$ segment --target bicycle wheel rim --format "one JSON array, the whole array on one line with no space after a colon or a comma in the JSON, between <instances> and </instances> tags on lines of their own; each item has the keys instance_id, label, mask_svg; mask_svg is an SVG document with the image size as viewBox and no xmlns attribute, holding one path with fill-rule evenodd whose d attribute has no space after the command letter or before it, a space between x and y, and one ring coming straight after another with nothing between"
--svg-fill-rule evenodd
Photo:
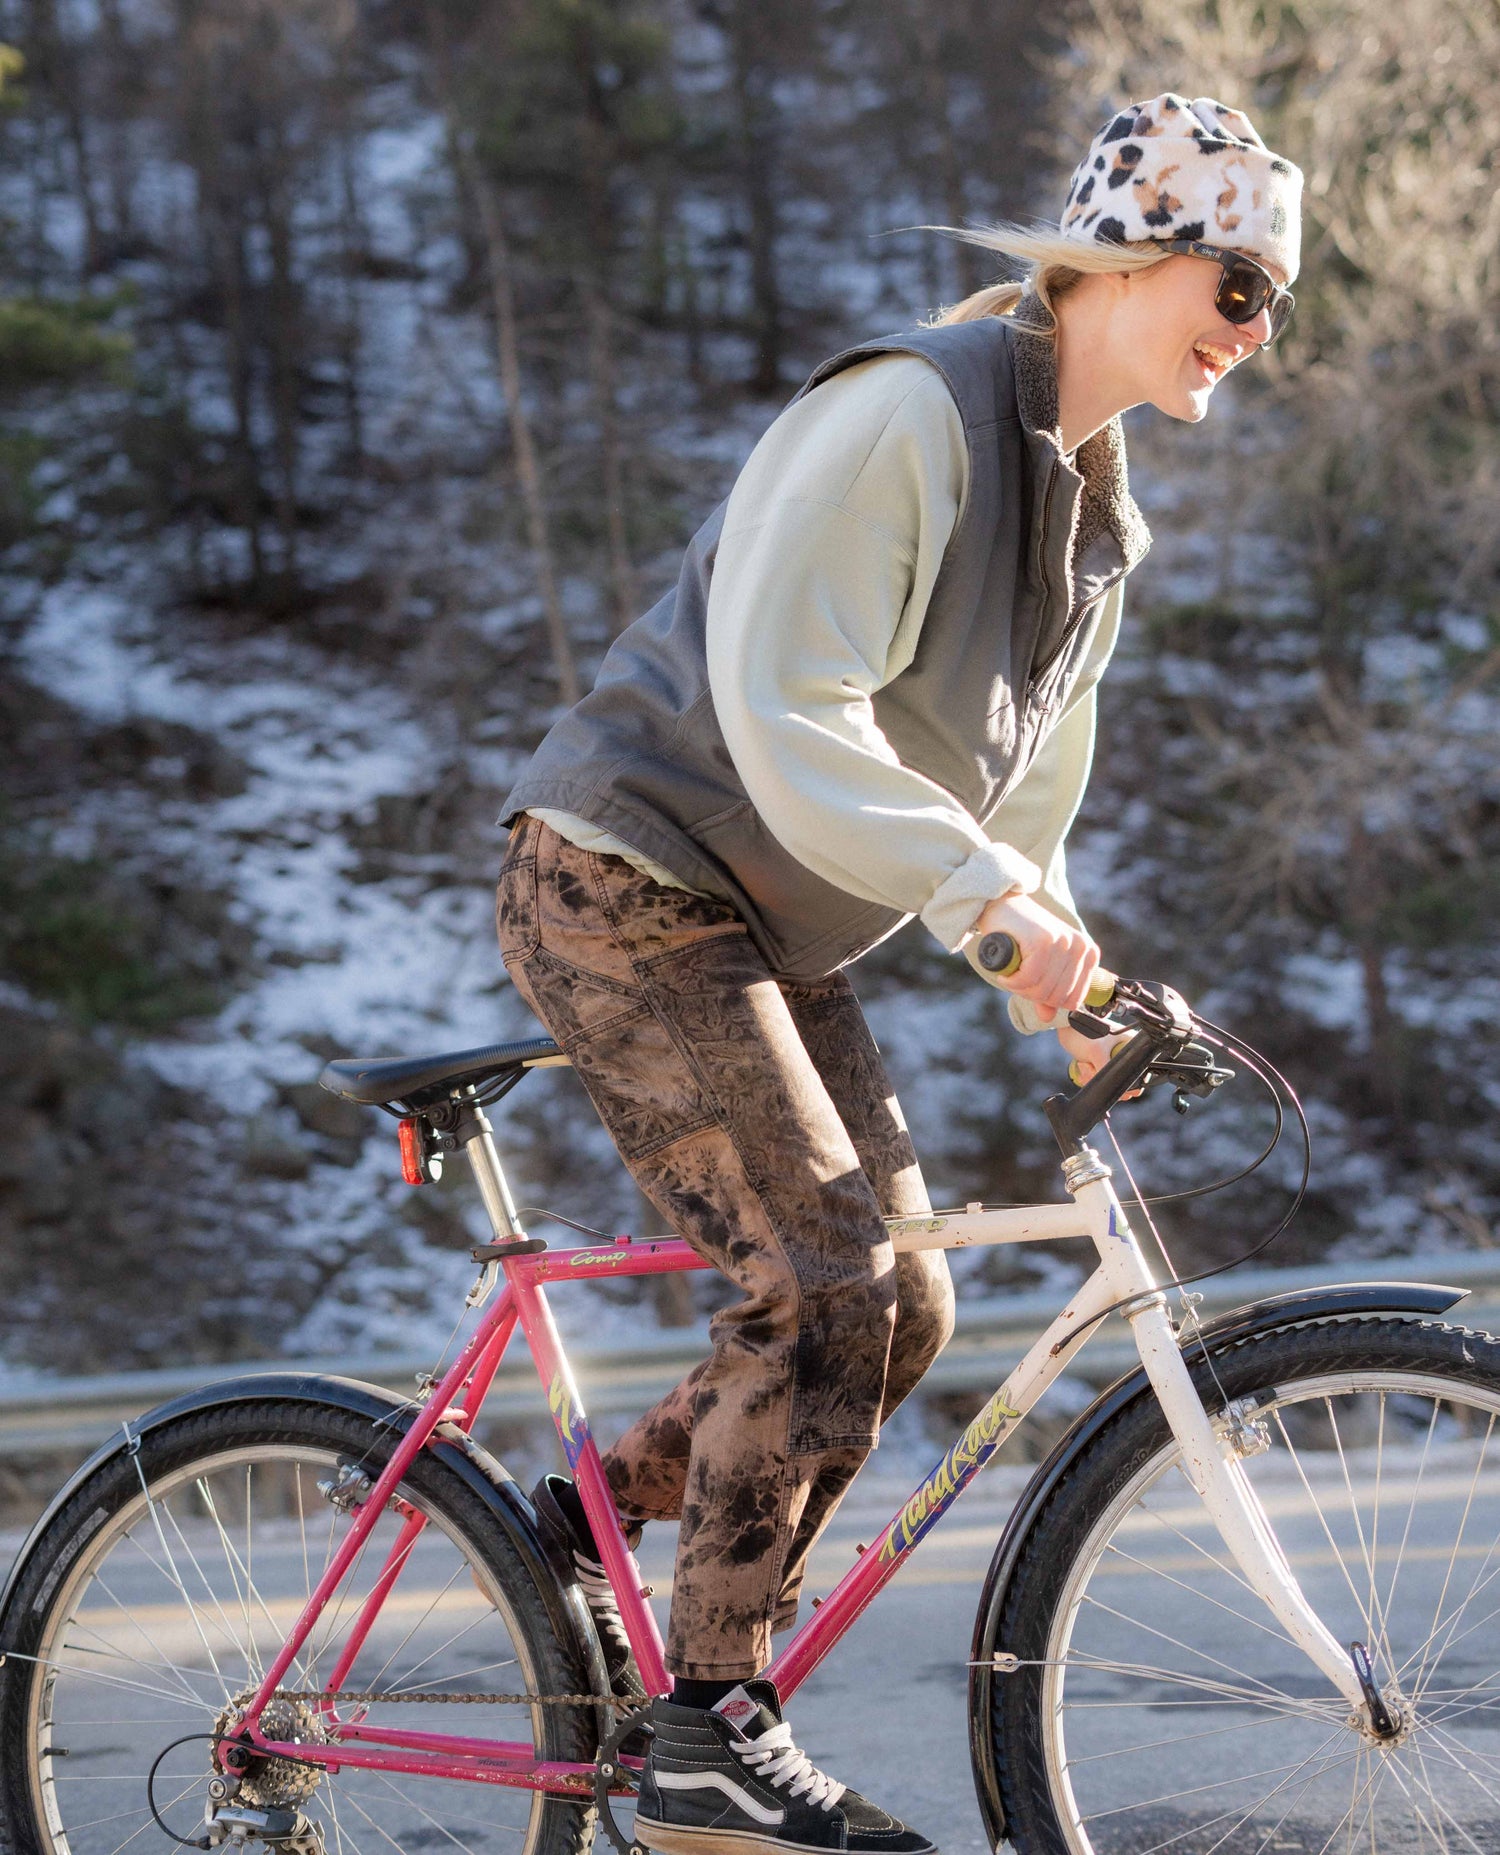
<instances>
[{"instance_id":1,"label":"bicycle wheel rim","mask_svg":"<svg viewBox=\"0 0 1500 1855\"><path fill-rule=\"evenodd\" d=\"M145 1775L152 1759L180 1735L211 1732L224 1707L253 1688L350 1522L316 1487L336 1475L346 1451L306 1442L243 1442L162 1472L105 1519L60 1579L37 1650L26 1725L33 1809L54 1855L112 1855L162 1844L146 1808ZM523 1629L483 1550L421 1488L402 1483L401 1498L428 1520L359 1657L340 1684L344 1689L537 1691ZM301 1807L324 1827L328 1855L434 1847L453 1853L535 1848L546 1803L542 1793L347 1768L335 1778L324 1774ZM544 1724L540 1707L385 1705L370 1709L371 1723L542 1744ZM170 1755L155 1785L157 1807L179 1836L200 1833L210 1746L197 1739ZM358 1599L332 1602L281 1685L312 1690L326 1678ZM277 1521L303 1516L293 1553L277 1538L278 1585L266 1587L266 1531L256 1529L257 1497L278 1476ZM365 1595L401 1524L400 1514L382 1514L351 1570L349 1590ZM112 1812L84 1802L92 1792L118 1798ZM227 1498L243 1485L243 1515Z\"/></svg>"},{"instance_id":2,"label":"bicycle wheel rim","mask_svg":"<svg viewBox=\"0 0 1500 1855\"><path fill-rule=\"evenodd\" d=\"M1157 1448L1101 1510L1073 1561L1052 1616L1039 1674L1040 1744L1057 1824L1069 1855L1390 1855L1410 1849L1490 1855L1500 1844L1500 1741L1500 1663L1500 1393L1413 1369L1348 1368L1283 1381L1255 1402L1272 1447L1245 1463L1304 1588L1339 1640L1367 1642L1381 1682L1398 1687L1410 1728L1394 1746L1379 1746L1350 1723L1350 1712L1247 1590L1182 1475L1175 1441Z\"/></svg>"}]
</instances>

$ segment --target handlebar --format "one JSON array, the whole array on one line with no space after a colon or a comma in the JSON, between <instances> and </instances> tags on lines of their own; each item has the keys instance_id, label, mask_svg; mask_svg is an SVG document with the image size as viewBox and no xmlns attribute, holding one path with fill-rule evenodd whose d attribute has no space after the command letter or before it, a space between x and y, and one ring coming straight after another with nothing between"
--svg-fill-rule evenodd
<instances>
[{"instance_id":1,"label":"handlebar","mask_svg":"<svg viewBox=\"0 0 1500 1855\"><path fill-rule=\"evenodd\" d=\"M1018 971L1022 960L1020 946L1011 934L997 931L983 935L975 952L980 967L998 977L1009 977ZM1111 1004L1114 1000L1118 983L1117 975L1099 967L1086 995L1086 1004L1090 1009L1099 1010Z\"/></svg>"},{"instance_id":2,"label":"handlebar","mask_svg":"<svg viewBox=\"0 0 1500 1855\"><path fill-rule=\"evenodd\" d=\"M1166 988L1125 980L1101 967L1089 989L1084 1011L1068 1014L1073 1027L1095 1038L1129 1030L1135 1033L1119 1043L1103 1068L1071 1095L1055 1095L1044 1104L1055 1135L1065 1154L1076 1152L1086 1136L1120 1100L1157 1082L1175 1083L1179 1108L1187 1107L1189 1094L1208 1095L1233 1073L1215 1066L1211 1051L1191 1041L1197 1026L1179 997ZM1022 953L1014 937L1002 931L983 935L975 952L979 966L998 977L1008 977L1020 969ZM1072 1064L1069 1079L1077 1080Z\"/></svg>"}]
</instances>

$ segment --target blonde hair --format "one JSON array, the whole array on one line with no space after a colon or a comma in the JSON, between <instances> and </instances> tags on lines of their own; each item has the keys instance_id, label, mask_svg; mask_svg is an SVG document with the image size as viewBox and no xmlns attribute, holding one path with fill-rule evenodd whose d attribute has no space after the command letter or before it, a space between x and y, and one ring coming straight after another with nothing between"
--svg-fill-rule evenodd
<instances>
[{"instance_id":1,"label":"blonde hair","mask_svg":"<svg viewBox=\"0 0 1500 1855\"><path fill-rule=\"evenodd\" d=\"M1050 225L1032 229L1005 222L975 227L927 226L916 229L940 232L1021 262L1027 269L1023 280L996 282L933 314L924 325L933 327L1011 313L1029 288L1050 313L1056 303L1086 275L1146 270L1171 255L1159 243L1147 242L1114 244L1070 239Z\"/></svg>"}]
</instances>

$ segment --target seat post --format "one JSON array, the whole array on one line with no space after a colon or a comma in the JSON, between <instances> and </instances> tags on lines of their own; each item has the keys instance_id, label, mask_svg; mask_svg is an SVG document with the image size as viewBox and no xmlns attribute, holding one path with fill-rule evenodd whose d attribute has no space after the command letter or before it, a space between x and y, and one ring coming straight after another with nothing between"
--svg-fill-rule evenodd
<instances>
[{"instance_id":1,"label":"seat post","mask_svg":"<svg viewBox=\"0 0 1500 1855\"><path fill-rule=\"evenodd\" d=\"M522 1235L516 1210L493 1139L491 1126L482 1109L472 1101L460 1098L457 1137L463 1147L497 1240L504 1242Z\"/></svg>"}]
</instances>

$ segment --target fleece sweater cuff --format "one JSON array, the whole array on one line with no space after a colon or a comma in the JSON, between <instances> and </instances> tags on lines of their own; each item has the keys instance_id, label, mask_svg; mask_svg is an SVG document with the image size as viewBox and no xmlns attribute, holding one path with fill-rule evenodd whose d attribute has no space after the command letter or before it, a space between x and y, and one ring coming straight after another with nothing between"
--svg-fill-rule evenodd
<instances>
[{"instance_id":1,"label":"fleece sweater cuff","mask_svg":"<svg viewBox=\"0 0 1500 1855\"><path fill-rule=\"evenodd\" d=\"M976 847L964 864L943 881L921 912L920 920L948 952L959 952L975 931L979 917L987 903L1016 892L1031 893L1040 886L1043 874L1037 865L1012 847L1002 843L991 843Z\"/></svg>"}]
</instances>

